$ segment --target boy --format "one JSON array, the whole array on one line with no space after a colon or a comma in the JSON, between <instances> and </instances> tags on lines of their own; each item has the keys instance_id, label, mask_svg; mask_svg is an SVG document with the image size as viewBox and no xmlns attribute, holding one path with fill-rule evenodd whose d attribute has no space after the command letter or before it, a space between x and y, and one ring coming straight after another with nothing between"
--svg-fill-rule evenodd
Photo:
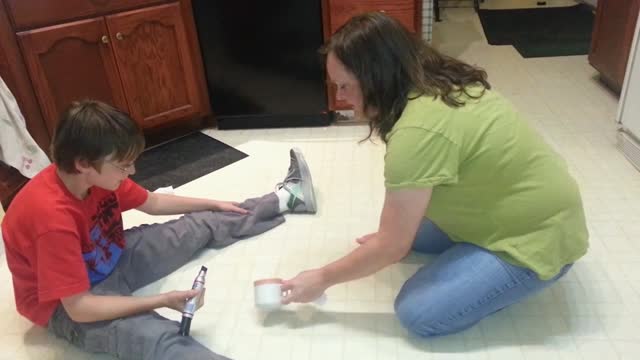
<instances>
[{"instance_id":1,"label":"boy","mask_svg":"<svg viewBox=\"0 0 640 360\"><path fill-rule=\"evenodd\" d=\"M237 203L150 193L128 178L135 170L134 161L144 148L144 139L140 130L127 114L98 101L84 101L73 104L57 125L52 144L53 164L34 177L15 198L5 216L2 226L7 262L12 274L17 311L25 317L86 351L108 353L123 359L224 359L189 337L179 336L177 323L162 317L152 310L165 306L181 312L186 299L199 295L195 290L169 292L153 296L132 297L133 291L169 274L184 264L200 249L224 247L244 238L264 232L284 222L283 212L315 213L316 205L310 173L301 152L292 148L290 171L275 193ZM124 231L120 212L133 208L152 215L189 213L179 219L162 224L145 225Z\"/></svg>"}]
</instances>

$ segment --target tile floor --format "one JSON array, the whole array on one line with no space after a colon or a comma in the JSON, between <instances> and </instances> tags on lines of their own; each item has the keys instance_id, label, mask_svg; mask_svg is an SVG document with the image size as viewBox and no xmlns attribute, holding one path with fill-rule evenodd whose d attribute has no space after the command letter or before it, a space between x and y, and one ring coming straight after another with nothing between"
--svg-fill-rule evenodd
<instances>
[{"instance_id":1,"label":"tile floor","mask_svg":"<svg viewBox=\"0 0 640 360\"><path fill-rule=\"evenodd\" d=\"M442 23L435 24L434 44L450 55L485 67L495 88L514 102L552 145L564 155L581 186L591 234L591 250L562 281L537 296L490 317L468 331L449 337L427 340L410 337L394 318L392 304L395 293L406 278L430 258L413 255L376 275L330 289L325 306L288 306L284 311L265 315L253 309L252 279L274 276L289 277L306 268L320 265L355 248L354 237L375 230L383 196L382 165L383 146L371 143L357 143L368 132L364 126L265 130L211 131L207 133L248 153L249 157L177 189L178 194L240 199L268 192L284 176L288 163L287 148L298 145L304 152L314 176L320 210L316 216L290 215L284 225L255 238L218 251L207 251L172 275L140 290L139 295L188 287L201 264L211 269L208 281L207 304L195 317L191 334L214 350L239 360L262 359L321 360L357 359L403 360L408 359L637 359L640 353L640 243L640 175L615 148L617 98L596 81L596 71L588 65L586 56L532 59L522 59L511 46L488 46L476 16L470 9L444 9ZM0 359L107 359L103 356L83 354L31 325L15 313L10 278L5 261L0 262L0 318L5 319L0 330ZM170 217L152 217L133 211L125 214L125 226L164 221ZM161 310L162 314L178 320L179 314Z\"/></svg>"}]
</instances>

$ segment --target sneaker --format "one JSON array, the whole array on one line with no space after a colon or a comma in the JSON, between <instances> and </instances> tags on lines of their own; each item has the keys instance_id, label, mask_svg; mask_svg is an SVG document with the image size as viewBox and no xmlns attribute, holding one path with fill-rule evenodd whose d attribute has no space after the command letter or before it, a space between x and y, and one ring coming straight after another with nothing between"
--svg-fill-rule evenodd
<instances>
[{"instance_id":1,"label":"sneaker","mask_svg":"<svg viewBox=\"0 0 640 360\"><path fill-rule=\"evenodd\" d=\"M292 195L287 204L289 210L293 213L310 213L315 214L317 210L315 195L310 172L307 164L301 151L297 148L290 149L290 165L288 173L283 182L276 184L276 190L284 189Z\"/></svg>"}]
</instances>

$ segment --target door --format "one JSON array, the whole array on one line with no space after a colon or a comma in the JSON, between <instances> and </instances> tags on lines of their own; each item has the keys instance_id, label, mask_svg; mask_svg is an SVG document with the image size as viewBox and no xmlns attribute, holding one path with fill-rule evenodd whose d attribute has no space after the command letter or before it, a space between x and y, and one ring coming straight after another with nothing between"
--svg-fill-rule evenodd
<instances>
[{"instance_id":1,"label":"door","mask_svg":"<svg viewBox=\"0 0 640 360\"><path fill-rule=\"evenodd\" d=\"M636 23L636 27L634 40L631 47L632 52L629 58L628 71L625 82L625 87L621 95L618 121L621 123L625 130L631 132L635 139L640 139L640 102L637 100L640 99L640 23Z\"/></svg>"},{"instance_id":2,"label":"door","mask_svg":"<svg viewBox=\"0 0 640 360\"><path fill-rule=\"evenodd\" d=\"M123 87L132 117L146 128L152 127L180 119L193 117L203 113L203 105L198 93L197 79L194 64L180 11L179 2L112 15L106 18Z\"/></svg>"},{"instance_id":3,"label":"door","mask_svg":"<svg viewBox=\"0 0 640 360\"><path fill-rule=\"evenodd\" d=\"M17 34L36 95L41 108L47 128L52 134L62 112L74 101L89 98L105 102L126 111L128 110L117 69L112 53L106 25L102 17L22 32Z\"/></svg>"},{"instance_id":4,"label":"door","mask_svg":"<svg viewBox=\"0 0 640 360\"><path fill-rule=\"evenodd\" d=\"M621 0L619 1L599 1L595 19L589 61L614 88L618 91L621 89L625 74L627 61L640 5L640 0Z\"/></svg>"}]
</instances>

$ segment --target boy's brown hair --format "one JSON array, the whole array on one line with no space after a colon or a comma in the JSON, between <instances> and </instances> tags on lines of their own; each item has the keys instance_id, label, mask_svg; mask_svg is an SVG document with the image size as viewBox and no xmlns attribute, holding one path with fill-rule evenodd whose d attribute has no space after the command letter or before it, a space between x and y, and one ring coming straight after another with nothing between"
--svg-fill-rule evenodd
<instances>
[{"instance_id":1,"label":"boy's brown hair","mask_svg":"<svg viewBox=\"0 0 640 360\"><path fill-rule=\"evenodd\" d=\"M111 156L117 161L135 160L143 150L145 145L144 137L140 128L126 113L100 101L92 100L84 100L72 103L62 116L55 130L51 146L52 158L59 168L68 173L78 173L75 164L76 160L86 161L97 170L101 170L102 162L106 157Z\"/></svg>"}]
</instances>

